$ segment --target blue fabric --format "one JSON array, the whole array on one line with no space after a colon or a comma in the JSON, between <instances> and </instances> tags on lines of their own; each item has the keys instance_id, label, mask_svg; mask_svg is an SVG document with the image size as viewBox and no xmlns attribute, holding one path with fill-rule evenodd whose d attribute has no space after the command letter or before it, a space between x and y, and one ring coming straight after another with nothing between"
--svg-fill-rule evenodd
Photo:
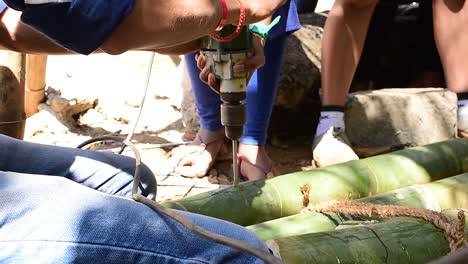
<instances>
[{"instance_id":1,"label":"blue fabric","mask_svg":"<svg viewBox=\"0 0 468 264\"><path fill-rule=\"evenodd\" d=\"M247 122L241 142L245 144L256 145L262 145L266 143L268 126L276 94L280 73L281 65L283 61L285 45L287 36L292 32L300 28L299 18L297 13L295 1L288 1L274 16L281 15L283 20L271 31L269 39L265 48L266 65L253 73L247 88ZM199 77L200 71L197 67L195 59L196 52L185 56L185 59L192 86L198 113L200 117L200 126L211 131L222 129L220 114L220 106L221 102L218 94L212 91L207 85L200 81Z\"/></svg>"},{"instance_id":2,"label":"blue fabric","mask_svg":"<svg viewBox=\"0 0 468 264\"><path fill-rule=\"evenodd\" d=\"M109 194L131 195L127 189L133 174L134 160L130 158L88 151L54 147L22 142L0 135L0 263L72 263L76 264L101 263L191 263L263 263L259 260L227 247L207 241L190 232L173 220L157 214L147 207L124 197ZM195 223L210 231L238 239L267 251L265 246L253 233L242 227L220 220L183 212L179 212ZM154 183L154 177L145 166L142 177L149 190ZM143 190L149 197L154 196L154 191Z\"/></svg>"},{"instance_id":3,"label":"blue fabric","mask_svg":"<svg viewBox=\"0 0 468 264\"><path fill-rule=\"evenodd\" d=\"M7 7L7 6L4 1L2 1L0 0L0 12L3 12Z\"/></svg>"},{"instance_id":4,"label":"blue fabric","mask_svg":"<svg viewBox=\"0 0 468 264\"><path fill-rule=\"evenodd\" d=\"M266 143L268 126L277 90L281 67L284 55L284 51L287 35L283 34L267 42L265 49L266 64L254 73L247 87L247 122L241 142L245 144L258 145L262 145ZM186 61L194 95L198 113L200 117L200 126L211 131L222 129L220 114L220 96L211 90L207 85L200 81L199 77L200 71L197 67L195 59L196 52L185 56Z\"/></svg>"},{"instance_id":5,"label":"blue fabric","mask_svg":"<svg viewBox=\"0 0 468 264\"><path fill-rule=\"evenodd\" d=\"M24 4L24 0L3 0L11 7L23 12L21 19L25 23L37 30L43 33L56 42L66 48L79 53L86 54L90 54L102 45L102 44L129 13L133 10L134 0L108 0L104 1L90 0L74 0L70 3L56 3L52 0L45 4Z\"/></svg>"},{"instance_id":6,"label":"blue fabric","mask_svg":"<svg viewBox=\"0 0 468 264\"><path fill-rule=\"evenodd\" d=\"M300 29L301 26L297 10L297 6L295 1L290 0L273 15L273 19L278 15L282 17L280 23L271 30L270 36L270 40L282 35L290 33Z\"/></svg>"},{"instance_id":7,"label":"blue fabric","mask_svg":"<svg viewBox=\"0 0 468 264\"><path fill-rule=\"evenodd\" d=\"M0 135L0 171L7 171L21 173L62 176L91 188L110 194L124 196L128 196L131 194L133 178L135 170L135 159L124 156L100 152L38 144L17 140L6 136ZM147 166L142 163L141 172L142 176L141 180L142 184L140 190L142 194L151 198L155 198L156 186L155 177Z\"/></svg>"}]
</instances>

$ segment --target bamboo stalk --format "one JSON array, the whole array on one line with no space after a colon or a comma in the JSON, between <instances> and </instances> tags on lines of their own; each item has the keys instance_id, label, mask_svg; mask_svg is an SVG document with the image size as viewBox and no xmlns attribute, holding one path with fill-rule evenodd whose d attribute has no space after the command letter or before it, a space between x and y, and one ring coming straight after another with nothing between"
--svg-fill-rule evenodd
<instances>
[{"instance_id":1,"label":"bamboo stalk","mask_svg":"<svg viewBox=\"0 0 468 264\"><path fill-rule=\"evenodd\" d=\"M403 188L379 195L360 199L356 202L392 205L398 205L416 208L423 208L438 211L451 208L468 208L468 173L431 183L420 185L415 185ZM330 213L307 212L270 221L247 227L263 240L267 240L291 236L296 236L304 234L336 230L335 228L350 220L368 220L360 217Z\"/></svg>"},{"instance_id":2,"label":"bamboo stalk","mask_svg":"<svg viewBox=\"0 0 468 264\"><path fill-rule=\"evenodd\" d=\"M465 250L460 250L460 251L456 253L437 260L429 264L464 264L468 263L468 248L463 249Z\"/></svg>"},{"instance_id":3,"label":"bamboo stalk","mask_svg":"<svg viewBox=\"0 0 468 264\"><path fill-rule=\"evenodd\" d=\"M45 96L46 79L47 55L40 55L28 54L26 57L26 71L25 104L25 112L27 117L31 116L39 111L38 106L40 102L44 100Z\"/></svg>"},{"instance_id":4,"label":"bamboo stalk","mask_svg":"<svg viewBox=\"0 0 468 264\"><path fill-rule=\"evenodd\" d=\"M468 172L468 139L457 139L425 146L407 149L383 155L314 170L294 173L266 180L244 183L239 186L209 192L178 200L163 202L164 206L210 216L222 219L246 226L299 213L308 202L313 205L332 200L346 200L357 199L385 192L414 184L425 183ZM303 193L305 185L310 187L310 195L305 200Z\"/></svg>"},{"instance_id":5,"label":"bamboo stalk","mask_svg":"<svg viewBox=\"0 0 468 264\"><path fill-rule=\"evenodd\" d=\"M443 232L425 221L408 218L395 218L382 223L328 232L309 234L300 236L276 239L272 244L276 246L276 250L284 261L290 264L317 263L339 263L343 264L348 263L372 264L377 263L397 264L412 263L426 263L449 254L449 247Z\"/></svg>"}]
</instances>

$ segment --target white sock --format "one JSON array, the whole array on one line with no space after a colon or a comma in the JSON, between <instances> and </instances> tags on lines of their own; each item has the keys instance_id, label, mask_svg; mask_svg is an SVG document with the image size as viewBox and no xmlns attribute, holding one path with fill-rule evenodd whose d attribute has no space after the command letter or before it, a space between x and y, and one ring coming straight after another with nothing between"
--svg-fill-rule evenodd
<instances>
[{"instance_id":1,"label":"white sock","mask_svg":"<svg viewBox=\"0 0 468 264\"><path fill-rule=\"evenodd\" d=\"M316 135L316 136L320 136L321 135L327 131L332 127L338 128L345 129L344 117L344 113L339 111L322 111L320 116L320 120L317 128Z\"/></svg>"},{"instance_id":2,"label":"white sock","mask_svg":"<svg viewBox=\"0 0 468 264\"><path fill-rule=\"evenodd\" d=\"M459 100L458 103L458 130L464 131L468 132L468 100L466 99L462 100Z\"/></svg>"}]
</instances>

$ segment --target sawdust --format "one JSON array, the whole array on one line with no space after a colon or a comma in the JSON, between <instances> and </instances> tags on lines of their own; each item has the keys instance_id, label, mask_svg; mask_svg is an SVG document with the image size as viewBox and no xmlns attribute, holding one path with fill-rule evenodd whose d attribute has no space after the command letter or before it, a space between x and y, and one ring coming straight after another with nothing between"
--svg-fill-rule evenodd
<instances>
[{"instance_id":1,"label":"sawdust","mask_svg":"<svg viewBox=\"0 0 468 264\"><path fill-rule=\"evenodd\" d=\"M310 194L311 188L310 184L305 184L304 186L300 188L300 190L303 196L303 205L304 207L308 207L310 202Z\"/></svg>"}]
</instances>

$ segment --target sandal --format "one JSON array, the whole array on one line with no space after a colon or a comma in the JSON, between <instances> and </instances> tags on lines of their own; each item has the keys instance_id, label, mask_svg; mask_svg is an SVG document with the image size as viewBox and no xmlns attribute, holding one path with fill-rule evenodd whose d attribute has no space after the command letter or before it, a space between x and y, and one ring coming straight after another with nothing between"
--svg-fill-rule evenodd
<instances>
[{"instance_id":1,"label":"sandal","mask_svg":"<svg viewBox=\"0 0 468 264\"><path fill-rule=\"evenodd\" d=\"M177 147L168 153L169 159L173 167L173 171L182 176L190 178L202 178L207 174L217 159L218 156L222 155L222 152L227 152L226 148L224 145L224 133L221 136L215 135L218 136L207 143L198 133L194 141L189 145ZM208 164L202 159L210 160ZM210 152L207 148L214 147Z\"/></svg>"}]
</instances>

